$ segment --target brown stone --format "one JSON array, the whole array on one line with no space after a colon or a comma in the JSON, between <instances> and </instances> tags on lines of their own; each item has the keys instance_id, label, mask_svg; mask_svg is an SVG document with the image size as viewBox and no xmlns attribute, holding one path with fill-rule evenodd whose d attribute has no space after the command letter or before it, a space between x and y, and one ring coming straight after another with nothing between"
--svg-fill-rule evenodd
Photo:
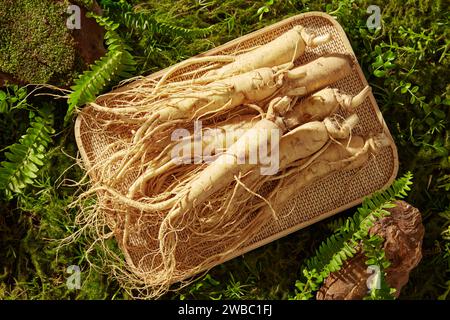
<instances>
[{"instance_id":1,"label":"brown stone","mask_svg":"<svg viewBox=\"0 0 450 320\"><path fill-rule=\"evenodd\" d=\"M407 283L410 271L417 266L422 257L422 242L424 234L424 228L419 210L404 201L396 201L396 207L389 209L391 214L377 222L370 230L370 234L381 236L384 240L384 248L386 255L391 264L386 270L387 275L386 280L391 287L396 289L396 297L400 294L401 288ZM363 253L358 253L351 259L347 261L339 271L333 273L325 280L323 285L318 292L316 296L317 300L356 300L361 299L368 294L367 280L371 274L365 262L366 258Z\"/></svg>"}]
</instances>

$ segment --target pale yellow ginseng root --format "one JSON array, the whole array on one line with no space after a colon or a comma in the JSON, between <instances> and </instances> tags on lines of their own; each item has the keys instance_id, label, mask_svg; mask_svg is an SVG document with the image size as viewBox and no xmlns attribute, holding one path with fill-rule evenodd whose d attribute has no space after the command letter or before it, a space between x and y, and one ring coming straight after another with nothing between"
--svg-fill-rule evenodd
<instances>
[{"instance_id":1,"label":"pale yellow ginseng root","mask_svg":"<svg viewBox=\"0 0 450 320\"><path fill-rule=\"evenodd\" d=\"M206 72L202 77L183 81L177 83L205 84L221 79L261 68L282 66L286 69L290 69L297 58L303 55L307 46L313 48L331 40L331 35L328 33L318 36L316 33L301 26L296 26L268 43L249 50L247 52L226 58L226 56L217 56L217 61L213 60L215 56L190 59L169 69L158 82L155 87L153 92L156 93L174 73L178 71L182 68L208 58L212 61L219 62L229 62L219 68L208 71L207 70L215 66L208 66L201 68ZM184 77L193 73L199 73L199 69L198 71L183 73ZM178 84L168 84L169 88Z\"/></svg>"},{"instance_id":2,"label":"pale yellow ginseng root","mask_svg":"<svg viewBox=\"0 0 450 320\"><path fill-rule=\"evenodd\" d=\"M332 173L342 170L349 170L359 168L368 162L370 155L378 153L381 148L390 145L391 141L384 133L365 138L356 135L346 139L340 139L334 142L330 145L310 164L307 167L300 170L293 169L291 177L285 180L282 185L283 191L274 195L270 201L272 206L270 209L266 206L263 210L267 216L273 208L279 212L283 205L303 188L311 183Z\"/></svg>"},{"instance_id":3,"label":"pale yellow ginseng root","mask_svg":"<svg viewBox=\"0 0 450 320\"><path fill-rule=\"evenodd\" d=\"M331 55L319 58L309 63L286 72L280 73L275 69L266 67L257 69L208 84L204 86L200 86L197 90L169 96L167 100L161 101L160 105L156 104L148 111L156 114L155 119L159 122L163 122L176 119L184 119L191 120L212 113L223 112L248 103L257 103L269 98L278 92L282 86L280 96L286 95L302 97L327 86L347 76L351 71L352 61L346 55Z\"/></svg>"},{"instance_id":4,"label":"pale yellow ginseng root","mask_svg":"<svg viewBox=\"0 0 450 320\"><path fill-rule=\"evenodd\" d=\"M246 53L236 56L234 62L227 64L220 68L207 73L205 77L218 76L222 78L263 67L273 67L289 63L294 61L304 53L307 46L314 47L328 42L331 38L330 34L326 34L318 36L313 32L301 26L296 26L268 43Z\"/></svg>"},{"instance_id":5,"label":"pale yellow ginseng root","mask_svg":"<svg viewBox=\"0 0 450 320\"><path fill-rule=\"evenodd\" d=\"M285 123L289 128L293 128L310 121L321 121L327 117L337 112L338 108L341 107L348 112L353 112L357 106L361 105L371 91L371 87L367 86L355 96L345 94L334 88L326 88L319 91L306 98L301 102L294 106L284 117Z\"/></svg>"},{"instance_id":6,"label":"pale yellow ginseng root","mask_svg":"<svg viewBox=\"0 0 450 320\"><path fill-rule=\"evenodd\" d=\"M302 96L316 91L338 81L351 73L352 62L350 56L339 54L331 54L316 59L307 64L298 67L291 70L287 71L286 77L283 88L280 94L289 96L296 95Z\"/></svg>"}]
</instances>

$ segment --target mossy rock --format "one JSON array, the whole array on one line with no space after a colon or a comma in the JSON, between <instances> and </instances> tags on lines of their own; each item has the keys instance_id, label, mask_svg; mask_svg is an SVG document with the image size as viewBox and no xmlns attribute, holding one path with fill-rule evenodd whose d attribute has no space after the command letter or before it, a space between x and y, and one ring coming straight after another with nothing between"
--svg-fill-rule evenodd
<instances>
[{"instance_id":1,"label":"mossy rock","mask_svg":"<svg viewBox=\"0 0 450 320\"><path fill-rule=\"evenodd\" d=\"M86 12L86 5L90 10L96 6L95 1L41 0L0 0L0 54L0 86L2 79L12 82L40 84L46 83L64 87L69 86L78 73L85 69L93 61L105 53L102 41L103 32L99 26L92 26L92 22L83 29L83 24L87 19L83 16ZM82 6L82 30L71 30L67 28L66 23L69 16L67 9L70 4L76 4ZM96 37L80 36L93 33ZM86 54L86 47L90 49L90 54Z\"/></svg>"}]
</instances>

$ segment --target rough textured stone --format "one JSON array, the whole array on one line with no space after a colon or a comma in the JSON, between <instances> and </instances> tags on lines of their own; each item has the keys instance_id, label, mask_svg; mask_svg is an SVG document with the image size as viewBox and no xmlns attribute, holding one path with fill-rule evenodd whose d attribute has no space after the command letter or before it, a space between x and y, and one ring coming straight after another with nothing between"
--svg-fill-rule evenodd
<instances>
[{"instance_id":1,"label":"rough textured stone","mask_svg":"<svg viewBox=\"0 0 450 320\"><path fill-rule=\"evenodd\" d=\"M387 275L386 280L392 288L396 288L396 295L399 295L402 287L407 283L410 271L419 263L422 257L422 242L424 234L420 211L404 201L397 201L395 208L389 209L391 215L380 220L370 229L370 234L376 234L384 238L384 248L387 259L392 263L386 271ZM323 285L318 292L316 298L320 300L354 300L361 299L367 295L368 289L366 284L367 280L371 274L368 270L365 260L364 254L360 253L353 258L346 262L340 271L331 274L325 281Z\"/></svg>"}]
</instances>

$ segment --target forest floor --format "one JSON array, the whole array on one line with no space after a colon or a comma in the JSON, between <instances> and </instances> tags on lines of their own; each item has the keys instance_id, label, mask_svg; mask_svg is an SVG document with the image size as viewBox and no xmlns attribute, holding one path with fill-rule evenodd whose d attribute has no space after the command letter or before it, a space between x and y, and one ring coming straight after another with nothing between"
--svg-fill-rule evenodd
<instances>
[{"instance_id":1,"label":"forest floor","mask_svg":"<svg viewBox=\"0 0 450 320\"><path fill-rule=\"evenodd\" d=\"M181 36L154 35L139 39L130 37L129 41L138 62L136 74L146 75L231 40L300 13L311 11L324 11L335 17L345 30L399 150L400 167L399 175L409 171L415 176L412 190L406 200L421 211L425 228L422 262L412 272L408 283L401 292L400 299L446 299L450 290L450 129L449 32L448 7L444 1L418 0L367 1L273 0L211 0L143 1L129 2L160 20L187 28L212 28L210 35L188 39ZM10 112L0 108L0 160L5 160L4 149L20 139L31 120L29 110L49 110L54 131L45 161L34 183L15 197L0 197L0 299L129 299L128 295L114 279L108 277L107 269L90 268L86 256L88 241L82 237L69 246L59 247L57 239L65 238L75 231L74 220L76 209L68 209L79 188L61 182L78 181L84 174L75 162L77 152L72 125L65 125L63 120L67 109L67 101L32 95L27 98L28 108L18 108ZM355 210L348 210L214 268L205 276L179 292L167 294L164 299L196 299L200 298L229 299L286 299L293 296L302 263L313 254L322 240L332 232L333 220L350 215ZM72 265L81 266L81 290L69 290L66 285L67 268ZM370 15L367 11L368 5L378 5L381 10L381 29L376 32L368 30L366 23ZM14 106L12 98L26 95L25 89L11 87L0 92L0 106L3 100ZM100 247L93 247L90 252L90 260L101 267L104 256ZM98 1L102 6L111 1Z\"/></svg>"}]
</instances>

